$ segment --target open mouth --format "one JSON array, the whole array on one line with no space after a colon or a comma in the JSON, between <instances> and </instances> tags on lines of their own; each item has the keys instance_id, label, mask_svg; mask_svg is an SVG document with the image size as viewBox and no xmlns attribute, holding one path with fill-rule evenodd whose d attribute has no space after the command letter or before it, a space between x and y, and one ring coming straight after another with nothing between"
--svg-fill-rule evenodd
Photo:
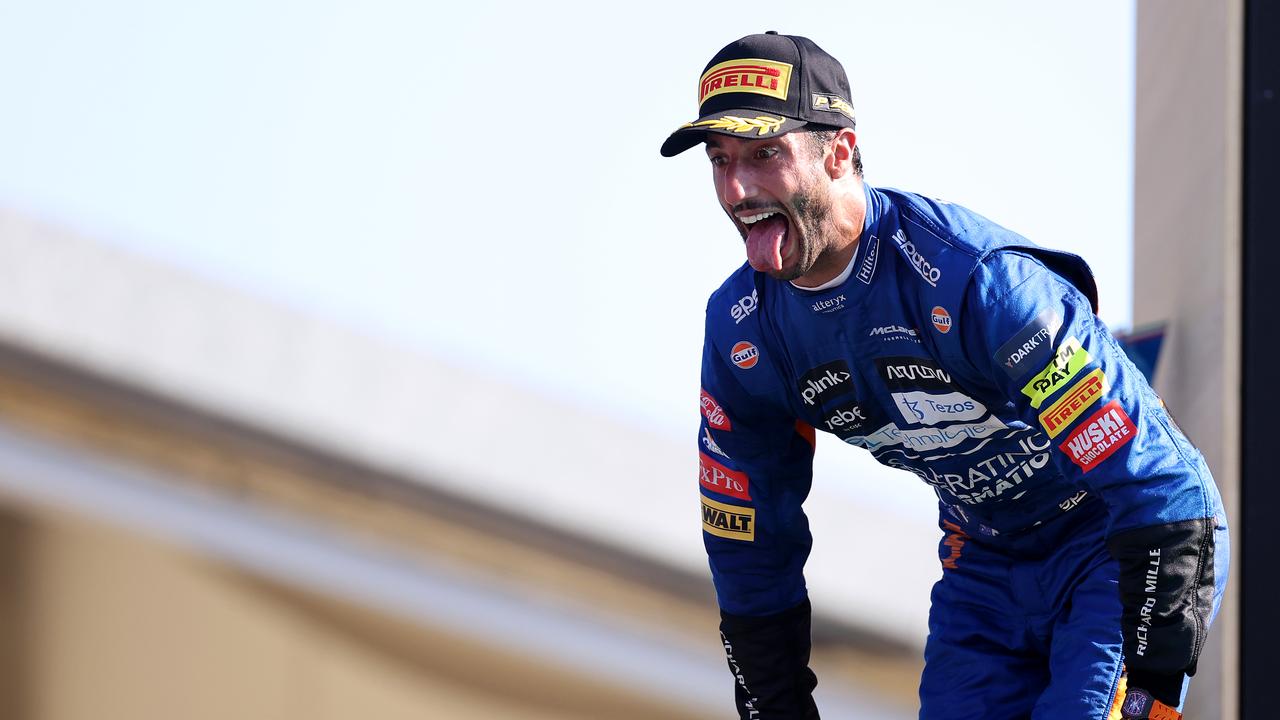
<instances>
[{"instance_id":1,"label":"open mouth","mask_svg":"<svg viewBox=\"0 0 1280 720\"><path fill-rule=\"evenodd\" d=\"M747 229L745 241L748 260L753 269L763 272L781 272L783 257L786 251L790 228L789 218L782 212L775 210L768 210L756 214L738 217L740 221Z\"/></svg>"}]
</instances>

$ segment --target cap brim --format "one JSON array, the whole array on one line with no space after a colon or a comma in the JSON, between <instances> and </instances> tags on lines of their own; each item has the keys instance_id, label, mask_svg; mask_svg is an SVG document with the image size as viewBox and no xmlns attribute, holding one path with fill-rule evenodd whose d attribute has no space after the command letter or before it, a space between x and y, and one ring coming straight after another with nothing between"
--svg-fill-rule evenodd
<instances>
[{"instance_id":1,"label":"cap brim","mask_svg":"<svg viewBox=\"0 0 1280 720\"><path fill-rule=\"evenodd\" d=\"M660 152L663 157L672 157L705 140L708 132L746 139L758 139L774 137L796 130L807 124L803 121L757 110L743 109L730 109L709 114L683 126L671 134L661 146Z\"/></svg>"}]
</instances>

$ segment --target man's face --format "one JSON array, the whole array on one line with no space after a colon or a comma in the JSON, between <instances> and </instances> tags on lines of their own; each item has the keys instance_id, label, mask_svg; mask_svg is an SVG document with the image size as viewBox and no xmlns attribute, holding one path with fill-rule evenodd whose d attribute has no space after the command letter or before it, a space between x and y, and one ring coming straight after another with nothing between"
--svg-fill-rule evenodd
<instances>
[{"instance_id":1,"label":"man's face","mask_svg":"<svg viewBox=\"0 0 1280 720\"><path fill-rule=\"evenodd\" d=\"M744 238L748 260L753 268L779 279L792 280L808 273L822 252L831 244L833 237L829 219L831 179L824 168L823 153L810 147L810 141L800 133L790 133L769 139L749 140L708 133L705 148L711 163L718 200Z\"/></svg>"}]
</instances>

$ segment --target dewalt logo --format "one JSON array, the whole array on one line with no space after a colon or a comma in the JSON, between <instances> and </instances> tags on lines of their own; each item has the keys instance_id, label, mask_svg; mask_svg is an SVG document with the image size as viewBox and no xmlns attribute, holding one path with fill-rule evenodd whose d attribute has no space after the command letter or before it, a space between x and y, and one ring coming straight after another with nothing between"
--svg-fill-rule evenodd
<instances>
[{"instance_id":1,"label":"dewalt logo","mask_svg":"<svg viewBox=\"0 0 1280 720\"><path fill-rule=\"evenodd\" d=\"M729 539L753 542L755 537L755 508L730 505L722 503L700 496L704 531L716 536Z\"/></svg>"},{"instance_id":2,"label":"dewalt logo","mask_svg":"<svg viewBox=\"0 0 1280 720\"><path fill-rule=\"evenodd\" d=\"M1054 357L1041 373L1035 376L1020 391L1030 398L1032 407L1039 409L1049 396L1061 389L1089 363L1091 358L1076 337L1068 337L1059 347Z\"/></svg>"}]
</instances>

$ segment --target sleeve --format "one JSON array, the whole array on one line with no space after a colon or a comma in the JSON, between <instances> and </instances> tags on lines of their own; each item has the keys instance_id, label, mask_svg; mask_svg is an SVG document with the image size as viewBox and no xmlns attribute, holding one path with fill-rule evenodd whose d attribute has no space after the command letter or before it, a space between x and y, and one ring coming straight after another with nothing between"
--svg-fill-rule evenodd
<instances>
[{"instance_id":1,"label":"sleeve","mask_svg":"<svg viewBox=\"0 0 1280 720\"><path fill-rule=\"evenodd\" d=\"M992 254L978 268L966 293L962 312L964 352L981 377L1000 388L1029 426L1041 428L1052 441L1054 462L1067 479L1102 498L1108 510L1108 549L1119 565L1124 653L1132 687L1142 687L1166 702L1177 703L1184 675L1193 675L1209 622L1214 592L1214 533L1220 501L1204 459L1174 424L1155 393L1120 348L1082 293L1028 254L1009 250Z\"/></svg>"},{"instance_id":2,"label":"sleeve","mask_svg":"<svg viewBox=\"0 0 1280 720\"><path fill-rule=\"evenodd\" d=\"M808 666L810 647L810 610L802 571L812 545L802 505L811 485L814 432L767 396L752 395L735 373L771 373L771 359L760 355L768 352L748 343L751 352L744 352L741 343L728 348L717 347L709 326L704 346L699 441L699 475L703 538L721 611L721 634L734 684L740 718L818 718L812 695L817 680Z\"/></svg>"}]
</instances>

